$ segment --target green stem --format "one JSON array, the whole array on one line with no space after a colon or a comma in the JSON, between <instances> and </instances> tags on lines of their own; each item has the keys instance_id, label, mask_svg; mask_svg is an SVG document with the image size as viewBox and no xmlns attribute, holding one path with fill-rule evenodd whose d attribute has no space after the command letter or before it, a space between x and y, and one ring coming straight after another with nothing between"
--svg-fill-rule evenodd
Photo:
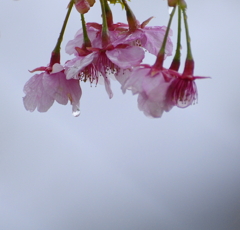
<instances>
[{"instance_id":1,"label":"green stem","mask_svg":"<svg viewBox=\"0 0 240 230\"><path fill-rule=\"evenodd\" d=\"M178 28L177 43L175 55L171 64L170 69L178 71L180 65L181 51L181 8L182 7L178 6Z\"/></svg>"},{"instance_id":2,"label":"green stem","mask_svg":"<svg viewBox=\"0 0 240 230\"><path fill-rule=\"evenodd\" d=\"M189 33L188 25L187 20L186 9L182 9L182 10L184 21L186 35L187 49L187 58L185 59L189 60L193 60L192 52L191 49L191 45L190 43L191 41Z\"/></svg>"},{"instance_id":3,"label":"green stem","mask_svg":"<svg viewBox=\"0 0 240 230\"><path fill-rule=\"evenodd\" d=\"M64 33L66 28L67 23L72 9L74 2L75 1L71 0L68 6L68 10L66 15L65 18L60 34L55 47L53 51L53 53L60 53L61 45L63 38Z\"/></svg>"},{"instance_id":4,"label":"green stem","mask_svg":"<svg viewBox=\"0 0 240 230\"><path fill-rule=\"evenodd\" d=\"M105 4L106 4L105 0L100 0L102 13L102 45L104 49L107 45L108 45L110 41L109 36L109 32L107 22L105 8Z\"/></svg>"},{"instance_id":5,"label":"green stem","mask_svg":"<svg viewBox=\"0 0 240 230\"><path fill-rule=\"evenodd\" d=\"M111 27L113 24L113 19L112 12L107 1L105 3L105 10L106 16L108 27L108 28L112 28Z\"/></svg>"},{"instance_id":6,"label":"green stem","mask_svg":"<svg viewBox=\"0 0 240 230\"><path fill-rule=\"evenodd\" d=\"M91 42L88 36L87 29L86 30L86 25L85 21L84 14L81 14L82 27L83 31L83 40L84 38L83 44L83 48L90 47L91 47Z\"/></svg>"},{"instance_id":7,"label":"green stem","mask_svg":"<svg viewBox=\"0 0 240 230\"><path fill-rule=\"evenodd\" d=\"M175 6L172 11L170 15L168 24L165 34L163 42L160 50L157 56L155 64L153 65L156 69L157 68L161 69L162 67L165 53L165 49L166 45L169 32L172 21L176 8L176 6Z\"/></svg>"},{"instance_id":8,"label":"green stem","mask_svg":"<svg viewBox=\"0 0 240 230\"><path fill-rule=\"evenodd\" d=\"M51 55L49 67L51 67L56 63L60 63L60 53L61 45L63 38L63 37L67 23L68 19L69 19L70 13L72 9L74 2L75 1L71 0L68 6L68 10L66 15L65 18L62 28L55 47L53 51L52 50L52 55Z\"/></svg>"},{"instance_id":9,"label":"green stem","mask_svg":"<svg viewBox=\"0 0 240 230\"><path fill-rule=\"evenodd\" d=\"M129 30L130 32L134 32L137 28L138 27L136 18L133 12L130 7L129 7L127 2L126 0L122 0L123 5L124 4L127 17L128 24L129 26Z\"/></svg>"}]
</instances>

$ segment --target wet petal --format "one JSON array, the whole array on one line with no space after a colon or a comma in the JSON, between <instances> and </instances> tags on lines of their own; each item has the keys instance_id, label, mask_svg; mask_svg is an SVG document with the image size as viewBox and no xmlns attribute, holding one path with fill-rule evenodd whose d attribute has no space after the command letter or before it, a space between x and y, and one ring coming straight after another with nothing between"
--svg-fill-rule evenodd
<instances>
[{"instance_id":1,"label":"wet petal","mask_svg":"<svg viewBox=\"0 0 240 230\"><path fill-rule=\"evenodd\" d=\"M71 78L77 79L78 77L79 72L80 72L87 66L92 63L93 60L96 55L96 53L94 52L84 56L80 56L73 59L65 64L65 68L66 78L69 79L73 79Z\"/></svg>"},{"instance_id":2,"label":"wet petal","mask_svg":"<svg viewBox=\"0 0 240 230\"><path fill-rule=\"evenodd\" d=\"M106 52L107 57L115 64L119 67L123 69L131 68L134 66L139 65L142 61L144 57L144 52L141 48L128 46L129 47L123 48L116 48L112 50Z\"/></svg>"}]
</instances>

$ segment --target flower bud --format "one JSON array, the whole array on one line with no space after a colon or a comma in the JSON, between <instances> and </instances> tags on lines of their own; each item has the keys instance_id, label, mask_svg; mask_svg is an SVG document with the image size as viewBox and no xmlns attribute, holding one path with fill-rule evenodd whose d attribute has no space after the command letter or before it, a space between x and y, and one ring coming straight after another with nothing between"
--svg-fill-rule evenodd
<instances>
[{"instance_id":1,"label":"flower bud","mask_svg":"<svg viewBox=\"0 0 240 230\"><path fill-rule=\"evenodd\" d=\"M75 4L75 6L78 12L82 14L84 14L88 12L90 8L90 5L88 1L86 0L74 0Z\"/></svg>"}]
</instances>

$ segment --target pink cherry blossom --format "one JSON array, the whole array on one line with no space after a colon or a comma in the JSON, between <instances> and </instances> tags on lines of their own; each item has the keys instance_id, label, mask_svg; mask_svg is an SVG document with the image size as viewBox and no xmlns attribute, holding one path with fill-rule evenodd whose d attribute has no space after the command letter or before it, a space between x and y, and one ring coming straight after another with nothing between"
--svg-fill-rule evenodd
<instances>
[{"instance_id":1,"label":"pink cherry blossom","mask_svg":"<svg viewBox=\"0 0 240 230\"><path fill-rule=\"evenodd\" d=\"M139 46L144 48L150 53L157 56L162 44L166 30L166 26L155 26L149 27L151 26L146 26L148 23L152 18L149 18L140 25L138 22L138 27L133 31L129 31L123 32L118 34L118 38L114 41L113 40L113 45L122 44L128 44L136 46ZM168 37L165 52L166 56L170 56L172 54L173 46L172 41L171 43L170 37ZM172 34L172 31L170 31L169 36L173 35Z\"/></svg>"},{"instance_id":2,"label":"pink cherry blossom","mask_svg":"<svg viewBox=\"0 0 240 230\"><path fill-rule=\"evenodd\" d=\"M166 30L166 26L146 26L147 24L152 18L149 18L140 25L138 22L138 28L134 32L128 30L128 25L123 23L117 23L113 24L108 28L109 30L110 39L115 47L120 44L128 44L132 46L139 46L145 48L149 52L155 55L157 55L161 47ZM102 25L97 23L87 23L86 25L89 38L92 42L92 46L98 48L102 48L102 40L101 35ZM73 40L70 40L67 44L65 49L68 54L77 54L75 48L76 47L82 47L83 43L83 32L81 28L76 34ZM174 47L169 36L166 45L166 49L165 52L166 56L170 56ZM172 31L170 31L168 36L172 35Z\"/></svg>"},{"instance_id":3,"label":"pink cherry blossom","mask_svg":"<svg viewBox=\"0 0 240 230\"><path fill-rule=\"evenodd\" d=\"M69 99L72 105L72 110L74 115L79 115L79 103L82 92L78 81L73 79L69 80L66 79L66 76L63 71L63 67L57 63L53 65L51 73L45 66L45 71L39 74L36 74L28 80L24 87L24 93L26 94L23 100L26 110L33 112L36 108L40 112L45 112L51 107L55 100L60 104L66 105ZM44 67L40 67L42 71ZM38 68L34 70L40 70Z\"/></svg>"},{"instance_id":4,"label":"pink cherry blossom","mask_svg":"<svg viewBox=\"0 0 240 230\"><path fill-rule=\"evenodd\" d=\"M194 78L188 78L190 79L183 78L181 75L173 80L168 90L167 95L167 96L173 104L180 108L185 108L189 106L190 105L197 103L198 95L196 83L195 84Z\"/></svg>"},{"instance_id":5,"label":"pink cherry blossom","mask_svg":"<svg viewBox=\"0 0 240 230\"><path fill-rule=\"evenodd\" d=\"M115 75L122 69L127 69L140 64L144 57L144 52L141 48L137 47L133 47L128 45L121 45L114 47L110 45L106 49L92 48L87 48L87 51L82 50L84 49L76 48L79 55L65 64L66 72L67 79L79 79L84 81L89 80L92 82L95 80L97 84L99 77L103 77L106 90L110 99L113 95L110 85L109 76L111 75Z\"/></svg>"},{"instance_id":6,"label":"pink cherry blossom","mask_svg":"<svg viewBox=\"0 0 240 230\"><path fill-rule=\"evenodd\" d=\"M142 65L135 67L129 74L128 72L123 81L119 81L122 85L122 91L125 93L127 89L131 90L133 94L138 94L138 106L140 110L144 112L145 115L153 117L161 117L164 111L167 112L171 110L173 106L184 108L197 102L198 96L197 89L195 81L197 79L204 79L207 77L193 76L194 63L193 60L186 60L185 68L182 74L178 73L177 71L169 70L162 68L156 68L156 66Z\"/></svg>"},{"instance_id":7,"label":"pink cherry blossom","mask_svg":"<svg viewBox=\"0 0 240 230\"><path fill-rule=\"evenodd\" d=\"M173 107L173 103L169 103L169 102L166 96L169 87L173 79L171 75L169 75L168 71L164 69L160 70L148 65L140 65L142 66L135 67L129 76L125 81L122 86L123 92L126 92L127 88L131 90L133 94L138 94L138 106L141 111L143 111L146 116L150 116L155 118L157 117L161 117L164 111L169 111Z\"/></svg>"},{"instance_id":8,"label":"pink cherry blossom","mask_svg":"<svg viewBox=\"0 0 240 230\"><path fill-rule=\"evenodd\" d=\"M169 88L167 93L167 97L170 99L173 104L180 108L185 108L189 106L190 105L197 103L198 97L197 87L195 81L197 79L204 79L209 77L195 76L193 76L194 66L194 61L192 60L187 60L185 64L185 67L183 73L181 74L175 71L171 70L169 70L169 72L174 78Z\"/></svg>"},{"instance_id":9,"label":"pink cherry blossom","mask_svg":"<svg viewBox=\"0 0 240 230\"><path fill-rule=\"evenodd\" d=\"M83 45L83 30L81 29L79 30L78 30L73 39L69 41L68 42L65 48L65 52L70 55L74 54L74 55L78 56L78 53L75 48L78 47L82 47ZM88 36L91 42L93 47L100 48L102 47L101 42L101 40L99 41L96 40L102 39L101 38L99 29L96 28L91 26L88 26L87 28Z\"/></svg>"},{"instance_id":10,"label":"pink cherry blossom","mask_svg":"<svg viewBox=\"0 0 240 230\"><path fill-rule=\"evenodd\" d=\"M88 36L92 44L92 47L101 49L102 47L102 36L101 38L102 25L97 23L87 23L86 25ZM66 53L71 54L69 55L75 54L77 57L78 53L75 48L78 47L82 47L83 45L83 30L81 29L79 30L78 30L73 39L68 42L65 48ZM128 30L128 25L123 23L115 23L117 24L113 24L108 28L109 30L109 37L111 41L115 41L119 36L119 34L123 32Z\"/></svg>"}]
</instances>

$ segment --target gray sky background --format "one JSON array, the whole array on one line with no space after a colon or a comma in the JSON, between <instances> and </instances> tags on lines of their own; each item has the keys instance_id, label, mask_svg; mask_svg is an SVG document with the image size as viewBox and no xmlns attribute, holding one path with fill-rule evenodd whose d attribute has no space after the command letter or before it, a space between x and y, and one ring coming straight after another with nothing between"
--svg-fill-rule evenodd
<instances>
[{"instance_id":1,"label":"gray sky background","mask_svg":"<svg viewBox=\"0 0 240 230\"><path fill-rule=\"evenodd\" d=\"M211 76L211 79L197 81L199 96L199 104L183 109L174 108L160 119L149 119L138 110L136 97L129 92L123 96L118 82L112 82L114 96L110 101L102 85L90 87L88 83L82 84L81 115L77 119L71 115L71 105L63 106L55 103L47 113L29 112L25 110L22 101L24 84L32 75L27 71L48 64L51 52L56 42L66 11L67 1L0 0L0 62L1 66L0 103L0 127L0 229L7 230L76 230L80 229L89 230L159 230L240 230L240 121L240 89L239 63L240 59L240 27L239 0L188 1L188 14L193 53L195 60L195 75ZM151 16L156 16L149 25L166 25L168 20L168 9L165 1L146 0L132 0L131 6L140 23ZM62 48L62 63L71 58L63 52L66 44L81 26L78 13L73 9L66 32ZM101 22L99 3L96 4L86 16L87 22ZM125 15L118 6L113 6L115 22L126 22ZM172 27L174 31L173 41L176 42L176 19ZM145 61L152 64L154 59L149 55ZM183 51L187 48L182 41ZM167 68L171 58L166 63Z\"/></svg>"}]
</instances>

